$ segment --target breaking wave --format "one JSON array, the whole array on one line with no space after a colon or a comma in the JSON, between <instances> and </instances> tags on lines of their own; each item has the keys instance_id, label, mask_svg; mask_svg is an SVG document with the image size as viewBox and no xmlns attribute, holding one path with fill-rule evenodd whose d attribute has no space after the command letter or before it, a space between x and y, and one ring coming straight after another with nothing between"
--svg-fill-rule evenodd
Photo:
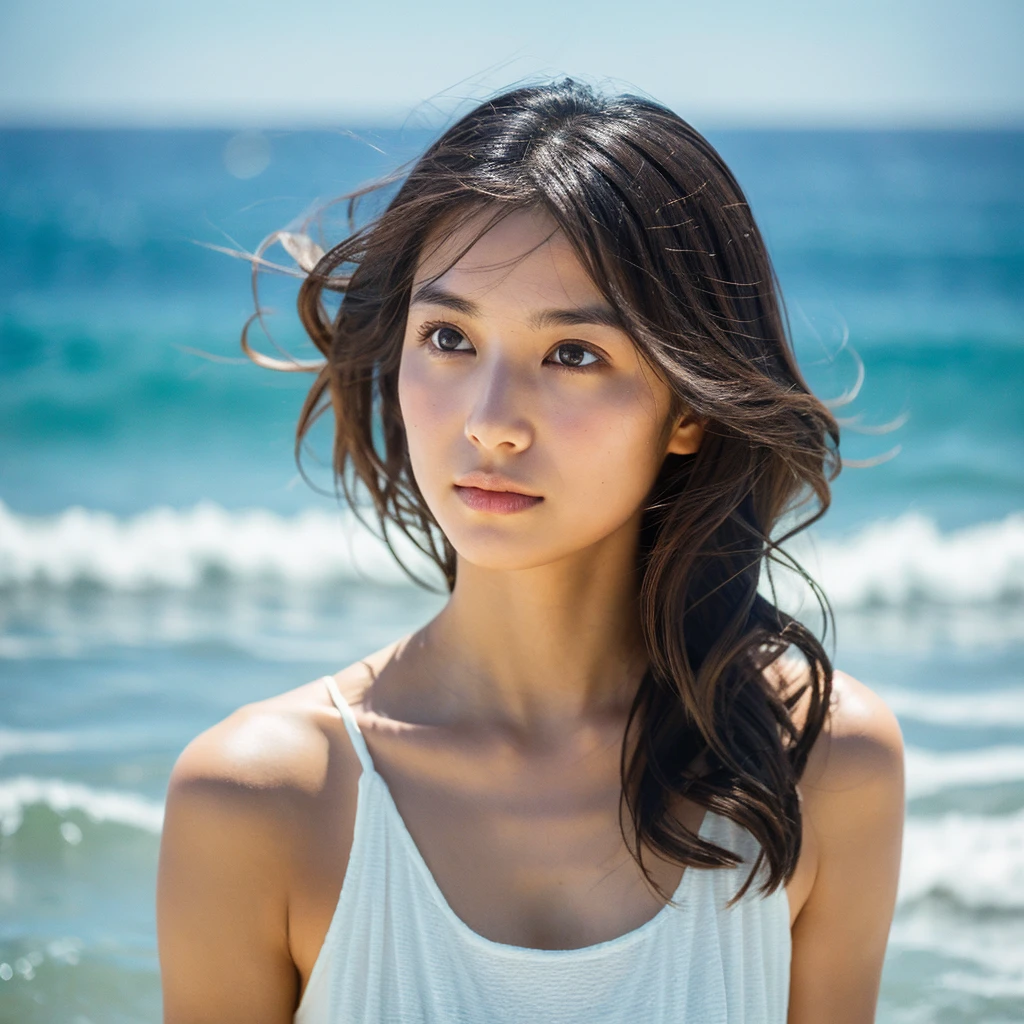
<instances>
[{"instance_id":1,"label":"breaking wave","mask_svg":"<svg viewBox=\"0 0 1024 1024\"><path fill-rule=\"evenodd\" d=\"M157 507L127 519L76 506L49 518L18 515L0 502L0 588L94 586L115 591L190 589L212 584L243 585L264 581L301 587L336 585L367 580L399 584L407 580L379 538L357 522L351 511L307 511L288 517L264 510L230 511L209 502L184 511ZM916 513L874 523L848 538L817 538L793 545L795 554L824 589L836 609L929 606L989 606L1024 601L1024 512L945 534L930 520ZM797 578L781 573L776 579L783 604L800 604L807 596ZM396 547L413 570L437 578L413 546L400 536Z\"/></svg>"},{"instance_id":2,"label":"breaking wave","mask_svg":"<svg viewBox=\"0 0 1024 1024\"><path fill-rule=\"evenodd\" d=\"M113 823L154 834L161 832L163 818L163 804L129 791L109 790L56 778L40 778L24 774L0 780L0 830L5 835L13 835L20 829L29 808L41 806L63 818L73 811L81 812L91 823Z\"/></svg>"},{"instance_id":3,"label":"breaking wave","mask_svg":"<svg viewBox=\"0 0 1024 1024\"><path fill-rule=\"evenodd\" d=\"M1002 816L984 816L950 813L934 819L909 819L905 834L899 897L901 903L911 903L929 896L944 896L967 908L1024 911L1024 811Z\"/></svg>"}]
</instances>

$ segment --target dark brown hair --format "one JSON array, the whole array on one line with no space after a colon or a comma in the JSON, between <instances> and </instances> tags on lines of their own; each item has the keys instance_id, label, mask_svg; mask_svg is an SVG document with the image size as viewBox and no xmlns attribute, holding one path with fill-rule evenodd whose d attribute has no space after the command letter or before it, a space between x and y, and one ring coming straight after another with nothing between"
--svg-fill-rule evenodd
<instances>
[{"instance_id":1,"label":"dark brown hair","mask_svg":"<svg viewBox=\"0 0 1024 1024\"><path fill-rule=\"evenodd\" d=\"M647 879L644 844L677 863L711 868L740 862L737 854L700 838L671 813L680 794L750 830L762 849L736 899L765 867L760 892L768 893L788 881L798 861L802 832L797 788L810 749L827 720L833 668L819 638L758 591L763 569L782 562L805 576L829 622L825 597L778 545L822 515L830 504L829 482L839 470L837 421L809 389L796 365L774 270L743 193L718 153L695 129L665 107L635 96L607 98L572 80L514 90L483 103L447 130L410 169L384 210L357 229L356 203L380 184L349 195L350 235L323 255L305 239L307 272L297 302L302 323L324 357L304 406L297 427L297 452L312 423L329 408L334 415L334 468L340 491L357 508L357 488L365 488L386 541L398 529L437 565L453 589L457 555L438 528L413 478L398 400L398 368L413 275L427 241L483 209L493 212L490 224L516 210L541 207L552 216L643 355L671 388L677 404L707 423L698 453L667 456L643 514L638 555L642 623L650 662L630 711L626 736L639 735L633 751L622 745L622 796L636 835L624 837ZM765 670L790 648L800 652L806 673L802 685L787 693L766 678ZM799 507L806 512L783 537L772 538L782 519ZM302 236L273 236L297 255ZM267 366L298 367L254 354L243 334L245 350ZM799 729L792 713L801 698L807 711ZM328 310L329 293L341 294L336 313Z\"/></svg>"}]
</instances>

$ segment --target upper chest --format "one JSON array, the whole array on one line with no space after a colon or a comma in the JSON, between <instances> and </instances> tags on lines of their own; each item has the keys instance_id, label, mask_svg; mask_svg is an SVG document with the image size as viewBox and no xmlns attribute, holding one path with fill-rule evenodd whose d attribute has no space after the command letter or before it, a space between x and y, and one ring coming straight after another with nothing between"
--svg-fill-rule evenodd
<instances>
[{"instance_id":1,"label":"upper chest","mask_svg":"<svg viewBox=\"0 0 1024 1024\"><path fill-rule=\"evenodd\" d=\"M556 949L578 948L615 938L643 925L657 914L665 902L647 885L622 836L618 744L592 741L561 751L514 758L488 749L434 748L429 742L405 742L368 731L367 740L380 780L375 799L388 802L394 828L405 831L451 910L470 929L490 940L517 946ZM289 910L289 944L304 987L335 912L348 861L335 853L351 846L355 796L337 783L325 787L318 812L298 858ZM674 893L684 869L650 854L645 861L663 892ZM790 887L791 917L798 911L806 879L810 880L809 857L804 857ZM679 803L678 816L693 832L699 830L705 809L686 801Z\"/></svg>"}]
</instances>

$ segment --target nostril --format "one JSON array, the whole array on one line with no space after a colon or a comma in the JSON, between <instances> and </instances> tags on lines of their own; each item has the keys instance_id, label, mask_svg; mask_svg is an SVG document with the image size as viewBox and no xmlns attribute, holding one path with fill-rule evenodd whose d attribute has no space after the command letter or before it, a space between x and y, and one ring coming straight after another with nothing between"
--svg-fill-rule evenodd
<instances>
[{"instance_id":1,"label":"nostril","mask_svg":"<svg viewBox=\"0 0 1024 1024\"><path fill-rule=\"evenodd\" d=\"M529 424L521 419L499 421L495 419L485 421L477 420L467 422L465 433L466 438L481 448L490 449L506 448L515 451L523 450L532 443L533 431Z\"/></svg>"}]
</instances>

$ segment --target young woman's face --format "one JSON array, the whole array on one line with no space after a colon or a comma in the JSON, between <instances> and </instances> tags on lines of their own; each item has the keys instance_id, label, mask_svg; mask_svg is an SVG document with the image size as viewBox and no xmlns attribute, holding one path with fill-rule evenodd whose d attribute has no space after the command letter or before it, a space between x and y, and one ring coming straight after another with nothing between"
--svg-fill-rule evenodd
<instances>
[{"instance_id":1,"label":"young woman's face","mask_svg":"<svg viewBox=\"0 0 1024 1024\"><path fill-rule=\"evenodd\" d=\"M432 280L481 228L479 219L470 220L438 246L427 245L413 284L399 372L399 397L414 475L428 506L459 557L486 569L524 569L552 563L638 525L637 517L667 452L694 452L700 441L701 426L690 419L670 418L670 391L642 358L550 216L537 210L513 213L491 229L436 280Z\"/></svg>"}]
</instances>

